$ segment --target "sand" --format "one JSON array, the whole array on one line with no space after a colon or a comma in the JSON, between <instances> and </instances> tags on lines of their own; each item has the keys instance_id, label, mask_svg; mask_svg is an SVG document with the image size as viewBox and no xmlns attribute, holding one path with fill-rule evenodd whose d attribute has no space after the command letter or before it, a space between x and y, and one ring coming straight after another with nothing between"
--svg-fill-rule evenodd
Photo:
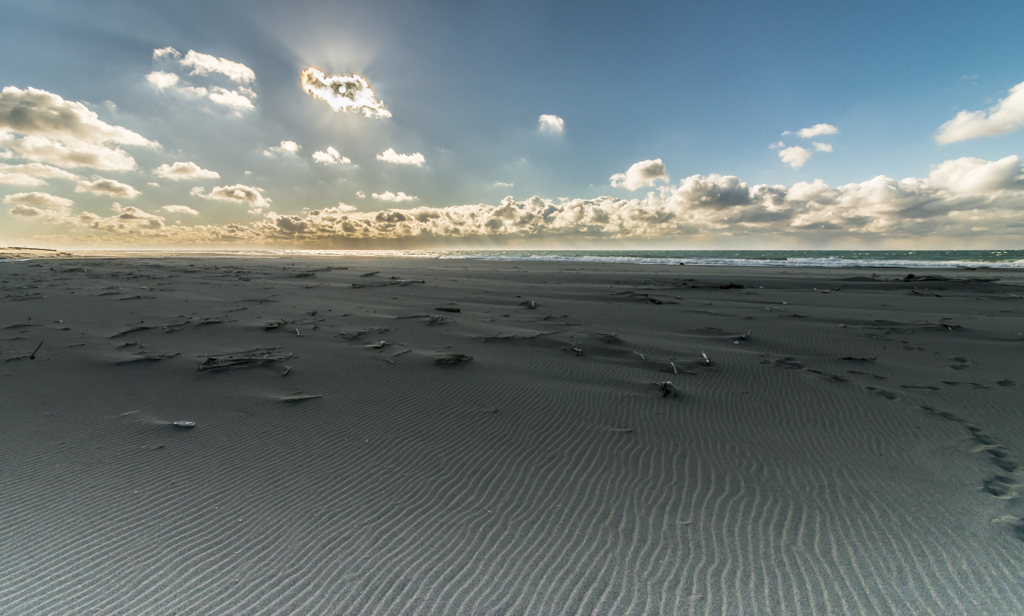
<instances>
[{"instance_id":1,"label":"sand","mask_svg":"<svg viewBox=\"0 0 1024 616\"><path fill-rule=\"evenodd\" d=\"M19 615L554 614L1024 614L1024 506L1021 501L1024 453L1024 274L1004 270L796 269L494 262L426 259L142 257L126 259L51 253L51 258L0 262L0 614Z\"/></svg>"}]
</instances>

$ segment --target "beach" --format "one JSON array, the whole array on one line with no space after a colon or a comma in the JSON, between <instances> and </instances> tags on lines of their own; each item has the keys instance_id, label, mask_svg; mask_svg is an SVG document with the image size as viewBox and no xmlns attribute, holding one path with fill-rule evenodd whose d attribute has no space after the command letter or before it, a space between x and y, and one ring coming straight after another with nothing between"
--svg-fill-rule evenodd
<instances>
[{"instance_id":1,"label":"beach","mask_svg":"<svg viewBox=\"0 0 1024 616\"><path fill-rule=\"evenodd\" d=\"M0 608L3 615L310 614L779 614L1024 614L1024 405L1024 271L1014 269L799 268L333 257L118 256L112 253L4 251L0 268Z\"/></svg>"}]
</instances>

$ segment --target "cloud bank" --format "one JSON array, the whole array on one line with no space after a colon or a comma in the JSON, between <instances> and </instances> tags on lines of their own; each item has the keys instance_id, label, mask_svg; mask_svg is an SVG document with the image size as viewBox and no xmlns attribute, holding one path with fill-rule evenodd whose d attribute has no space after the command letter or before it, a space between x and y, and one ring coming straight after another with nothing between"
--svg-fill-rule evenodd
<instances>
[{"instance_id":1,"label":"cloud bank","mask_svg":"<svg viewBox=\"0 0 1024 616\"><path fill-rule=\"evenodd\" d=\"M947 144L987 136L994 136L1009 133L1024 128L1024 81L1011 88L1009 95L987 111L961 111L952 119L941 126L935 138L938 144Z\"/></svg>"},{"instance_id":2,"label":"cloud bank","mask_svg":"<svg viewBox=\"0 0 1024 616\"><path fill-rule=\"evenodd\" d=\"M391 118L391 114L384 106L382 101L377 100L367 81L359 75L335 75L327 76L313 66L303 70L300 76L300 84L303 90L312 97L325 102L336 112L357 112L368 118Z\"/></svg>"}]
</instances>

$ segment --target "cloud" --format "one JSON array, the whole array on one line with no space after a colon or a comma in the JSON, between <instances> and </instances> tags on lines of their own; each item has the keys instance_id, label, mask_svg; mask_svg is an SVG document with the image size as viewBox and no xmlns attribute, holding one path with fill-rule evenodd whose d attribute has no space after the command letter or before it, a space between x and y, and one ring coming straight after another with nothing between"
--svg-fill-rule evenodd
<instances>
[{"instance_id":1,"label":"cloud","mask_svg":"<svg viewBox=\"0 0 1024 616\"><path fill-rule=\"evenodd\" d=\"M813 146L814 146L816 151L821 152L825 152L830 153L834 150L831 144L815 142L812 142Z\"/></svg>"},{"instance_id":2,"label":"cloud","mask_svg":"<svg viewBox=\"0 0 1024 616\"><path fill-rule=\"evenodd\" d=\"M362 191L357 191L355 194L356 197L362 199L366 198L366 196L364 192Z\"/></svg>"},{"instance_id":3,"label":"cloud","mask_svg":"<svg viewBox=\"0 0 1024 616\"><path fill-rule=\"evenodd\" d=\"M357 211L357 207L349 205L339 201L338 205L334 209L340 212L352 212Z\"/></svg>"},{"instance_id":4,"label":"cloud","mask_svg":"<svg viewBox=\"0 0 1024 616\"><path fill-rule=\"evenodd\" d=\"M811 151L798 146L791 146L778 152L780 158L784 163L789 165L794 169L800 169L812 155Z\"/></svg>"},{"instance_id":5,"label":"cloud","mask_svg":"<svg viewBox=\"0 0 1024 616\"><path fill-rule=\"evenodd\" d=\"M494 183L491 187L492 188L503 187L513 187L514 185L513 183L509 182L501 182L499 181Z\"/></svg>"},{"instance_id":6,"label":"cloud","mask_svg":"<svg viewBox=\"0 0 1024 616\"><path fill-rule=\"evenodd\" d=\"M15 203L39 208L68 209L73 205L73 201L69 199L53 195L43 192L29 192L27 193L18 193L5 196L3 202L7 204Z\"/></svg>"},{"instance_id":7,"label":"cloud","mask_svg":"<svg viewBox=\"0 0 1024 616\"><path fill-rule=\"evenodd\" d=\"M400 192L396 194L388 191L381 194L373 193L372 196L375 199L392 202L401 202L418 200L419 197L407 195L403 192Z\"/></svg>"},{"instance_id":8,"label":"cloud","mask_svg":"<svg viewBox=\"0 0 1024 616\"><path fill-rule=\"evenodd\" d=\"M782 141L778 141L769 145L769 149L778 149L783 148L787 145Z\"/></svg>"},{"instance_id":9,"label":"cloud","mask_svg":"<svg viewBox=\"0 0 1024 616\"><path fill-rule=\"evenodd\" d=\"M82 166L105 170L130 170L136 167L135 159L115 145L130 145L156 149L159 145L126 128L105 123L82 103L67 101L52 93L32 88L22 90L9 85L0 92L0 132L9 131L23 136L12 144L14 153L31 161L69 168Z\"/></svg>"},{"instance_id":10,"label":"cloud","mask_svg":"<svg viewBox=\"0 0 1024 616\"><path fill-rule=\"evenodd\" d=\"M160 185L156 182L147 182L147 186L156 187L156 188L160 188Z\"/></svg>"},{"instance_id":11,"label":"cloud","mask_svg":"<svg viewBox=\"0 0 1024 616\"><path fill-rule=\"evenodd\" d=\"M250 187L245 185L237 184L231 186L215 187L207 195L202 187L196 187L191 190L190 194L206 199L217 200L249 206L253 210L259 210L269 206L272 201L262 196L263 189L258 187Z\"/></svg>"},{"instance_id":12,"label":"cloud","mask_svg":"<svg viewBox=\"0 0 1024 616\"><path fill-rule=\"evenodd\" d=\"M121 198L134 198L143 193L141 193L131 186L115 180L101 178L92 182L80 181L75 188L75 192L87 192Z\"/></svg>"},{"instance_id":13,"label":"cloud","mask_svg":"<svg viewBox=\"0 0 1024 616\"><path fill-rule=\"evenodd\" d=\"M273 146L263 151L264 155L269 157L282 156L294 156L301 150L301 146L294 141L282 140L278 146Z\"/></svg>"},{"instance_id":14,"label":"cloud","mask_svg":"<svg viewBox=\"0 0 1024 616\"><path fill-rule=\"evenodd\" d=\"M156 71L146 75L147 81L159 90L163 90L177 85L180 79L178 75L160 71Z\"/></svg>"},{"instance_id":15,"label":"cloud","mask_svg":"<svg viewBox=\"0 0 1024 616\"><path fill-rule=\"evenodd\" d=\"M616 187L624 187L631 191L633 191L645 186L652 186L658 181L670 181L661 159L642 161L634 164L624 173L618 173L610 176L611 186Z\"/></svg>"},{"instance_id":16,"label":"cloud","mask_svg":"<svg viewBox=\"0 0 1024 616\"><path fill-rule=\"evenodd\" d=\"M249 68L243 64L226 59L190 50L179 62L183 67L192 68L191 75L205 75L211 73L220 74L235 82L245 84L255 80L255 73ZM156 51L153 56L156 57Z\"/></svg>"},{"instance_id":17,"label":"cloud","mask_svg":"<svg viewBox=\"0 0 1024 616\"><path fill-rule=\"evenodd\" d=\"M52 166L37 163L21 164L13 165L0 163L0 184L31 186L47 185L46 179L81 180L79 176Z\"/></svg>"},{"instance_id":18,"label":"cloud","mask_svg":"<svg viewBox=\"0 0 1024 616\"><path fill-rule=\"evenodd\" d=\"M181 205L165 205L160 209L173 213L180 214L197 215L200 213L192 208L187 206Z\"/></svg>"},{"instance_id":19,"label":"cloud","mask_svg":"<svg viewBox=\"0 0 1024 616\"><path fill-rule=\"evenodd\" d=\"M1003 191L1024 191L1024 173L1022 173L1020 158L1014 154L996 161L988 161L981 159L967 157L944 162L931 171L929 178L932 185L948 189L956 194L990 194Z\"/></svg>"},{"instance_id":20,"label":"cloud","mask_svg":"<svg viewBox=\"0 0 1024 616\"><path fill-rule=\"evenodd\" d=\"M839 132L838 128L829 124L821 123L808 128L805 128L797 131L797 135L802 138L810 138L822 135L838 134Z\"/></svg>"},{"instance_id":21,"label":"cloud","mask_svg":"<svg viewBox=\"0 0 1024 616\"><path fill-rule=\"evenodd\" d=\"M987 111L961 111L951 120L943 124L935 138L938 144L947 144L982 137L1000 135L1016 131L1024 127L1024 81L1011 88L1009 96L1001 100Z\"/></svg>"},{"instance_id":22,"label":"cloud","mask_svg":"<svg viewBox=\"0 0 1024 616\"><path fill-rule=\"evenodd\" d=\"M172 180L211 179L220 179L220 174L215 171L203 169L193 162L183 162L179 161L169 165L165 163L152 170L152 173L157 176Z\"/></svg>"},{"instance_id":23,"label":"cloud","mask_svg":"<svg viewBox=\"0 0 1024 616\"><path fill-rule=\"evenodd\" d=\"M556 115L543 114L539 116L539 131L552 134L561 134L564 130L564 120L560 117Z\"/></svg>"},{"instance_id":24,"label":"cloud","mask_svg":"<svg viewBox=\"0 0 1024 616\"><path fill-rule=\"evenodd\" d=\"M348 164L352 161L346 157L340 155L338 151L332 147L328 147L325 151L317 151L312 154L312 157L315 162L326 164Z\"/></svg>"},{"instance_id":25,"label":"cloud","mask_svg":"<svg viewBox=\"0 0 1024 616\"><path fill-rule=\"evenodd\" d=\"M250 110L256 108L249 97L255 97L255 93L245 88L241 88L237 91L228 90L222 87L215 87L211 87L207 95L208 99L215 103L238 110Z\"/></svg>"},{"instance_id":26,"label":"cloud","mask_svg":"<svg viewBox=\"0 0 1024 616\"><path fill-rule=\"evenodd\" d=\"M673 186L638 199L604 197L555 201L534 197L520 202L508 197L496 205L481 204L358 212L345 204L288 215L270 211L248 224L164 226L161 219L134 209L116 207L114 216L102 217L86 212L74 215L48 210L33 213L27 207L15 215L44 224L63 222L72 225L94 241L180 245L275 245L372 247L452 245L456 242L510 243L543 241L587 245L598 239L618 242L680 239L729 238L738 242L775 242L789 245L846 242L856 245L919 238L947 238L959 241L997 236L1024 239L1024 170L1018 157L999 160L959 159L938 164L928 178L893 179L883 176L832 188L820 180L787 185L748 185L738 177L726 175L690 176Z\"/></svg>"},{"instance_id":27,"label":"cloud","mask_svg":"<svg viewBox=\"0 0 1024 616\"><path fill-rule=\"evenodd\" d=\"M362 113L366 118L390 118L391 114L384 106L383 102L376 99L373 91L366 80L358 75L335 75L327 76L313 66L303 70L300 76L300 85L305 92L315 98L324 101L336 112L351 111Z\"/></svg>"},{"instance_id":28,"label":"cloud","mask_svg":"<svg viewBox=\"0 0 1024 616\"><path fill-rule=\"evenodd\" d=\"M177 50L169 46L167 47L154 50L153 55L153 59L160 59L166 56L175 57L173 58L178 58L182 55Z\"/></svg>"},{"instance_id":29,"label":"cloud","mask_svg":"<svg viewBox=\"0 0 1024 616\"><path fill-rule=\"evenodd\" d=\"M421 153L405 154L398 154L392 147L382 153L376 155L376 159L393 164L421 166L425 164L425 158Z\"/></svg>"},{"instance_id":30,"label":"cloud","mask_svg":"<svg viewBox=\"0 0 1024 616\"><path fill-rule=\"evenodd\" d=\"M10 215L18 217L29 218L43 216L45 213L40 209L23 205L17 205L9 211Z\"/></svg>"}]
</instances>

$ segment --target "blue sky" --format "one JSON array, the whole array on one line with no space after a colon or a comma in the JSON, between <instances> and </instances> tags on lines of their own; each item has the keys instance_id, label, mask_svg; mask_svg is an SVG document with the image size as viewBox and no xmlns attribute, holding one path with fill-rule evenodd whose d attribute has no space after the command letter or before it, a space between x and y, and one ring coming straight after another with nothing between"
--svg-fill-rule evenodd
<instances>
[{"instance_id":1,"label":"blue sky","mask_svg":"<svg viewBox=\"0 0 1024 616\"><path fill-rule=\"evenodd\" d=\"M26 104L28 87L52 96L43 106L82 103L103 125L125 129L142 140L91 142L126 153L134 162L95 167L30 148L31 129L7 127L0 191L4 198L0 240L70 245L265 244L356 246L535 243L583 245L601 243L779 247L832 245L1020 247L1024 233L1024 130L1014 129L1018 111L1010 90L1024 81L1022 2L696 3L252 2L74 3L7 1L0 10L0 82L11 109ZM311 65L326 75L361 75L391 118L336 111L299 87L300 72ZM220 177L160 177L154 168L186 162ZM941 128L963 111L979 112L950 143L940 143ZM217 60L251 70L251 79L233 79L209 63ZM377 158L387 152L422 156L422 164L398 164ZM562 130L545 130L541 115L559 117ZM67 144L81 136L51 133L47 139ZM797 131L827 124L815 137L802 138ZM173 85L146 77L155 73L177 76ZM373 194L416 197L401 201L374 198ZM418 219L382 214L417 210ZM340 162L316 162L316 151ZM893 182L867 184L881 175Z\"/></svg>"}]
</instances>

